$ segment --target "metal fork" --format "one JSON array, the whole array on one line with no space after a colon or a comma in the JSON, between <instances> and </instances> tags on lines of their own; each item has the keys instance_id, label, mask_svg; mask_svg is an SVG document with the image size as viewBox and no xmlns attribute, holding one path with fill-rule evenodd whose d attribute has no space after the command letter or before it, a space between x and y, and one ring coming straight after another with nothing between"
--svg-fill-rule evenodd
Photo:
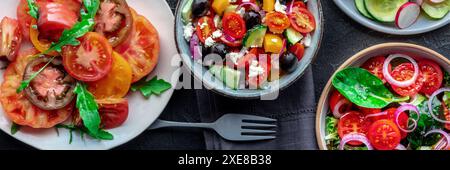
<instances>
[{"instance_id":1,"label":"metal fork","mask_svg":"<svg viewBox=\"0 0 450 170\"><path fill-rule=\"evenodd\" d=\"M212 123L198 123L178 122L168 121L157 119L147 130L152 130L161 128L172 127L179 127L202 128L211 129L216 131L220 136L227 140L234 141L246 141L267 140L276 138L275 133L276 124L276 120L274 119L263 117L250 115L236 114L227 114Z\"/></svg>"}]
</instances>

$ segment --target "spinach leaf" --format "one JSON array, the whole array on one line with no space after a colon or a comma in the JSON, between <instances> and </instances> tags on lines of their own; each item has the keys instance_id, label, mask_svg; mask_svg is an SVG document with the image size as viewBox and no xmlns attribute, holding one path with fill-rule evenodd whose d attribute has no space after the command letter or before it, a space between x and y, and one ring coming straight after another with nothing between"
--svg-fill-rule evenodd
<instances>
[{"instance_id":1,"label":"spinach leaf","mask_svg":"<svg viewBox=\"0 0 450 170\"><path fill-rule=\"evenodd\" d=\"M149 81L145 81L145 79L142 80L132 85L131 90L134 92L139 90L146 98L149 98L152 94L159 95L163 93L165 91L173 87L172 86L172 85L164 80L160 79L159 78L159 81L157 77L155 77Z\"/></svg>"},{"instance_id":2,"label":"spinach leaf","mask_svg":"<svg viewBox=\"0 0 450 170\"><path fill-rule=\"evenodd\" d=\"M392 103L396 102L400 102L409 100L409 97L397 97L393 94L385 87L383 82L377 77L366 70L361 68L346 68L336 74L332 81L334 87L343 95L349 100L353 103L359 106L367 108L383 108Z\"/></svg>"},{"instance_id":3,"label":"spinach leaf","mask_svg":"<svg viewBox=\"0 0 450 170\"><path fill-rule=\"evenodd\" d=\"M329 149L333 150L337 150L340 143L340 139L338 133L337 125L339 120L331 116L327 116L326 119L326 133L325 140L327 145Z\"/></svg>"},{"instance_id":4,"label":"spinach leaf","mask_svg":"<svg viewBox=\"0 0 450 170\"><path fill-rule=\"evenodd\" d=\"M37 19L39 18L38 8L35 1L33 0L27 0L27 2L29 9L28 14L34 18Z\"/></svg>"},{"instance_id":5,"label":"spinach leaf","mask_svg":"<svg viewBox=\"0 0 450 170\"><path fill-rule=\"evenodd\" d=\"M97 136L99 132L101 120L98 110L98 106L93 96L87 89L86 85L83 83L78 82L74 90L74 93L77 94L76 103L76 107L78 108L80 116L83 121L84 126L87 128L88 132L92 134L92 136Z\"/></svg>"}]
</instances>

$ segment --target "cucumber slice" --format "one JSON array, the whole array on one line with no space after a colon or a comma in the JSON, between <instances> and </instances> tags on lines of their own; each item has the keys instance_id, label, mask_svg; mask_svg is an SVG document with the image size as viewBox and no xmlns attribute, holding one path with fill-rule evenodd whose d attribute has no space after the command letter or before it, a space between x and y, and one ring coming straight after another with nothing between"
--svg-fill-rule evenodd
<instances>
[{"instance_id":1,"label":"cucumber slice","mask_svg":"<svg viewBox=\"0 0 450 170\"><path fill-rule=\"evenodd\" d=\"M355 0L355 5L359 12L364 16L370 19L374 19L368 12L364 4L364 0Z\"/></svg>"},{"instance_id":2,"label":"cucumber slice","mask_svg":"<svg viewBox=\"0 0 450 170\"><path fill-rule=\"evenodd\" d=\"M244 46L248 48L253 47L263 47L264 37L267 31L267 26L262 25L258 25L248 31L243 40L243 42Z\"/></svg>"},{"instance_id":3,"label":"cucumber slice","mask_svg":"<svg viewBox=\"0 0 450 170\"><path fill-rule=\"evenodd\" d=\"M234 89L238 89L239 87L240 80L241 76L241 72L225 66L226 67L222 66L215 65L210 68L209 72L215 76L215 77L221 81L223 81L227 87Z\"/></svg>"},{"instance_id":4,"label":"cucumber slice","mask_svg":"<svg viewBox=\"0 0 450 170\"><path fill-rule=\"evenodd\" d=\"M186 24L190 22L192 19L192 9L193 1L195 0L188 0L188 2L186 4L182 9L181 13L183 22Z\"/></svg>"},{"instance_id":5,"label":"cucumber slice","mask_svg":"<svg viewBox=\"0 0 450 170\"><path fill-rule=\"evenodd\" d=\"M367 10L370 15L375 19L381 22L394 22L396 17L396 15L400 7L404 4L408 2L408 0L364 0L364 3Z\"/></svg>"},{"instance_id":6,"label":"cucumber slice","mask_svg":"<svg viewBox=\"0 0 450 170\"><path fill-rule=\"evenodd\" d=\"M287 40L288 40L290 44L295 44L302 40L303 39L303 35L292 28L291 27L285 30L284 34L287 38Z\"/></svg>"},{"instance_id":7,"label":"cucumber slice","mask_svg":"<svg viewBox=\"0 0 450 170\"><path fill-rule=\"evenodd\" d=\"M427 1L424 1L421 7L427 15L434 19L440 19L446 16L449 11L450 5L450 0L447 0L441 3L436 3L434 4Z\"/></svg>"}]
</instances>

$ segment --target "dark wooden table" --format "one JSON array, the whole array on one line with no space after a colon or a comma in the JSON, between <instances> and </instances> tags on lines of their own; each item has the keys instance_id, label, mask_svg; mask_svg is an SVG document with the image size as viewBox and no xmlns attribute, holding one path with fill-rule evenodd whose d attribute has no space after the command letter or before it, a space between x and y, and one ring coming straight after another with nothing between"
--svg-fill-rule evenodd
<instances>
[{"instance_id":1,"label":"dark wooden table","mask_svg":"<svg viewBox=\"0 0 450 170\"><path fill-rule=\"evenodd\" d=\"M325 23L325 30L321 48L313 65L315 92L317 101L324 86L336 68L348 58L359 51L376 44L388 42L406 42L421 45L432 49L450 58L450 24L444 27L435 31L423 34L411 36L400 36L388 35L371 30L359 24L348 17L336 7L331 0L322 0L322 5L324 13ZM145 132L135 139L126 144L122 145L117 149L156 149L160 150L183 149L194 149L198 150L205 149L205 144L203 134L200 130L172 130L168 129L149 132ZM179 121L185 121L198 122L200 119L196 108L191 106L196 106L196 95L195 90L178 90L174 94L166 109L161 116L163 119ZM0 149L31 149L30 147L16 140L3 132L0 132ZM167 0L173 11L178 0ZM287 89L291 91L296 89Z\"/></svg>"}]
</instances>

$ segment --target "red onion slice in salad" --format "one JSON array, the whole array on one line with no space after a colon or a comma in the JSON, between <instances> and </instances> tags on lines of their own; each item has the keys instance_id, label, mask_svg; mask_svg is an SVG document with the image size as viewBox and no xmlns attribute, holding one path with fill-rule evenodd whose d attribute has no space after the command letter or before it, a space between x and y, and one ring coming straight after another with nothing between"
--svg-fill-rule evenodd
<instances>
[{"instance_id":1,"label":"red onion slice in salad","mask_svg":"<svg viewBox=\"0 0 450 170\"><path fill-rule=\"evenodd\" d=\"M399 87L408 87L412 85L418 79L419 75L419 67L416 61L410 57L406 55L402 54L392 54L394 55L390 55L385 61L383 65L383 75L387 82L388 82L392 85ZM412 78L408 80L404 81L398 81L392 77L391 72L391 70L389 70L389 64L390 64L392 60L396 59L397 58L402 58L408 60L413 64L414 68L414 74Z\"/></svg>"},{"instance_id":2,"label":"red onion slice in salad","mask_svg":"<svg viewBox=\"0 0 450 170\"><path fill-rule=\"evenodd\" d=\"M281 49L279 53L280 56L286 51L287 47L287 41L284 37L283 42L283 44Z\"/></svg>"},{"instance_id":3,"label":"red onion slice in salad","mask_svg":"<svg viewBox=\"0 0 450 170\"><path fill-rule=\"evenodd\" d=\"M344 150L345 144L351 141L357 141L361 142L365 145L367 146L368 150L373 150L373 148L366 136L362 134L358 133L352 133L345 135L342 139L339 146L339 150Z\"/></svg>"},{"instance_id":4,"label":"red onion slice in salad","mask_svg":"<svg viewBox=\"0 0 450 170\"><path fill-rule=\"evenodd\" d=\"M246 2L241 4L236 8L236 11L238 11L245 6L250 6L255 12L259 12L260 11L260 7L254 3L250 2Z\"/></svg>"},{"instance_id":5,"label":"red onion slice in salad","mask_svg":"<svg viewBox=\"0 0 450 170\"><path fill-rule=\"evenodd\" d=\"M439 140L434 146L434 150L442 150L446 149L447 143L447 141L443 138Z\"/></svg>"},{"instance_id":6,"label":"red onion slice in salad","mask_svg":"<svg viewBox=\"0 0 450 170\"><path fill-rule=\"evenodd\" d=\"M450 141L450 135L446 132L440 129L435 129L433 130L428 131L424 136L425 136L425 137L431 134L437 134L435 133L442 135L442 137L447 143L445 146L446 147L440 147L439 148L448 149L446 148L448 148L448 142ZM439 147L436 147L435 148L435 149L439 149L437 148Z\"/></svg>"},{"instance_id":7,"label":"red onion slice in salad","mask_svg":"<svg viewBox=\"0 0 450 170\"><path fill-rule=\"evenodd\" d=\"M389 112L385 111L383 112L382 112L374 114L370 114L364 117L366 118L375 117L387 115L388 113Z\"/></svg>"},{"instance_id":8,"label":"red onion slice in salad","mask_svg":"<svg viewBox=\"0 0 450 170\"><path fill-rule=\"evenodd\" d=\"M292 1L287 9L286 13L287 11L287 14L291 14L293 6L294 6L295 0L292 0Z\"/></svg>"},{"instance_id":9,"label":"red onion slice in salad","mask_svg":"<svg viewBox=\"0 0 450 170\"><path fill-rule=\"evenodd\" d=\"M407 150L405 146L401 144L398 144L395 149L396 150Z\"/></svg>"},{"instance_id":10,"label":"red onion slice in salad","mask_svg":"<svg viewBox=\"0 0 450 170\"><path fill-rule=\"evenodd\" d=\"M450 124L450 121L446 120L443 120L439 118L439 117L434 114L433 109L433 99L437 97L437 95L438 95L445 92L450 92L450 88L442 88L438 90L433 93L430 97L428 102L428 106L429 112L432 117L439 122L447 124Z\"/></svg>"},{"instance_id":11,"label":"red onion slice in salad","mask_svg":"<svg viewBox=\"0 0 450 170\"><path fill-rule=\"evenodd\" d=\"M198 60L202 58L202 46L200 45L198 36L194 33L191 38L190 41L190 50L193 60Z\"/></svg>"},{"instance_id":12,"label":"red onion slice in salad","mask_svg":"<svg viewBox=\"0 0 450 170\"><path fill-rule=\"evenodd\" d=\"M334 117L338 119L342 117L344 114L340 112L340 110L342 106L351 104L348 100L344 99L340 99L342 100L339 100L333 109L332 114L333 112Z\"/></svg>"},{"instance_id":13,"label":"red onion slice in salad","mask_svg":"<svg viewBox=\"0 0 450 170\"><path fill-rule=\"evenodd\" d=\"M404 132L405 132L409 133L414 131L417 127L417 120L414 119L409 116L408 121L408 125L410 121L414 123L410 126L409 124L408 127L413 127L410 129L405 129L402 127L400 125L398 121L399 117L400 116L402 112L406 111L410 111L410 115L411 113L411 111L415 113L417 115L417 119L421 118L420 117L420 114L419 109L415 106L411 104L406 104L402 105L396 110L394 116L395 114L395 122L400 130Z\"/></svg>"}]
</instances>

